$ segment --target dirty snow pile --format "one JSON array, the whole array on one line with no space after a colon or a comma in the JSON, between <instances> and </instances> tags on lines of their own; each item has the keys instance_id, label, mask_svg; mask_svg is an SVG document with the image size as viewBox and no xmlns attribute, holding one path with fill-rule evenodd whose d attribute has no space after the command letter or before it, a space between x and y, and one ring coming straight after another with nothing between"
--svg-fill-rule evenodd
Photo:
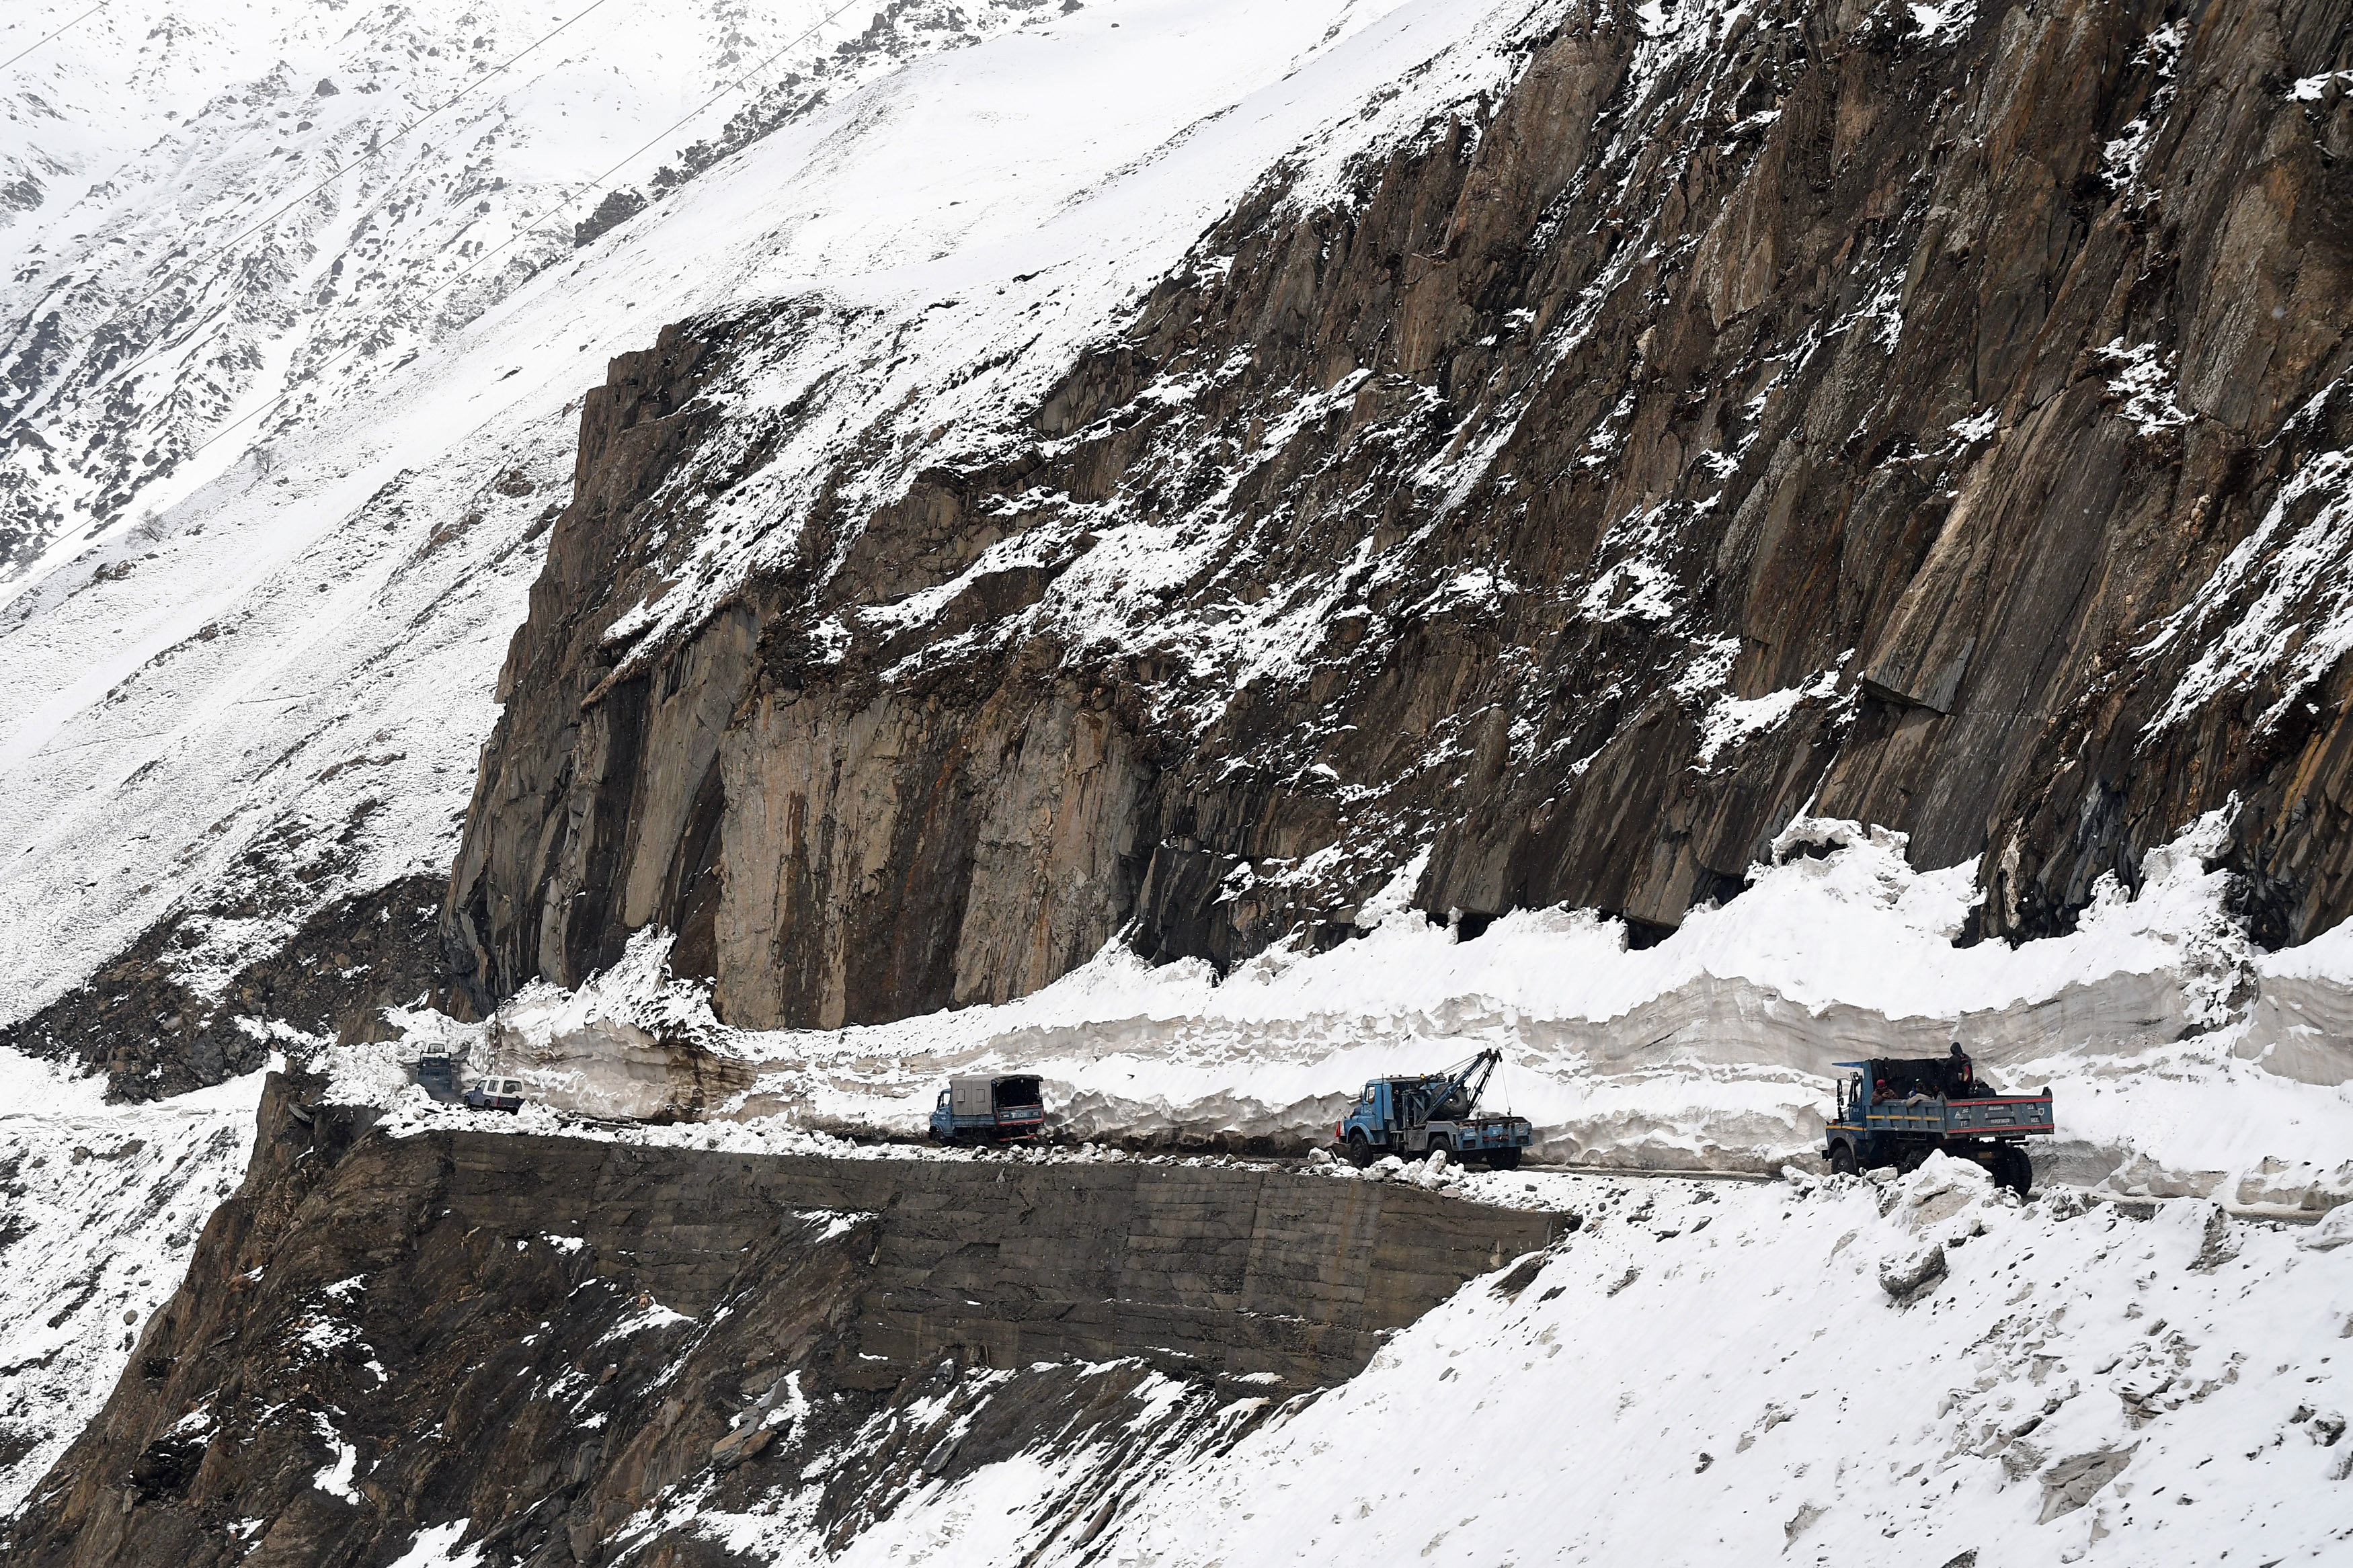
<instances>
[{"instance_id":1,"label":"dirty snow pile","mask_svg":"<svg viewBox=\"0 0 2353 1568\"><path fill-rule=\"evenodd\" d=\"M111 1394L152 1313L178 1288L198 1237L216 1207L241 1181L253 1142L260 1074L167 1101L110 1107L99 1100L103 1079L69 1080L10 1053L0 1052L0 1517L15 1510Z\"/></svg>"},{"instance_id":2,"label":"dirty snow pile","mask_svg":"<svg viewBox=\"0 0 2353 1568\"><path fill-rule=\"evenodd\" d=\"M951 1483L929 1482L831 1561L839 1568L1097 1563L1135 1568L1445 1561L1486 1564L1882 1563L1896 1568L2086 1563L2146 1568L2336 1562L2353 1553L2353 1209L2312 1227L2232 1220L2209 1201L2177 1198L2144 1221L2062 1197L2020 1205L1972 1167L1941 1158L1883 1187L1856 1177L1753 1184L1530 1175L1525 1182L1587 1222L1552 1249L1475 1281L1394 1339L1350 1384L1293 1403L1238 1443L1123 1493L1105 1528L1049 1511L1102 1454L1040 1447ZM781 1481L764 1513L713 1515L692 1527L777 1563L820 1560L817 1542L794 1537L797 1482Z\"/></svg>"},{"instance_id":3,"label":"dirty snow pile","mask_svg":"<svg viewBox=\"0 0 2353 1568\"><path fill-rule=\"evenodd\" d=\"M410 1095L403 1058L427 1047L470 1056L476 1070L518 1074L548 1108L593 1116L643 1115L647 1061L702 1062L681 1080L707 1084L721 1063L744 1087L698 1117L900 1137L920 1136L944 1074L1014 1068L1041 1074L1060 1135L1125 1142L1295 1148L1322 1142L1366 1078L1438 1069L1492 1046L1505 1055L1489 1100L1535 1121L1539 1159L1591 1165L1767 1171L1819 1150L1835 1062L1873 1055L1938 1056L1957 1037L2005 1089L2052 1089L2059 1135L2034 1147L2040 1179L2139 1195L2212 1194L2235 1206L2316 1210L2353 1197L2353 1060L2339 1017L2353 1023L2353 944L2340 933L2287 953L2259 952L2223 911L2227 876L2205 868L2222 830L2217 815L2148 857L2137 896L2108 883L2074 933L2011 947L1952 943L1977 894L1970 868L1914 872L1899 834L1800 818L1738 899L1694 916L1660 945L1630 952L1622 925L1585 911L1522 910L1468 941L1406 907L1417 865L1365 910L1363 936L1321 955L1277 950L1220 979L1198 962L1152 969L1116 944L1058 984L1021 1001L835 1031L738 1032L713 1018L701 988L668 978L661 934L642 932L622 963L573 994L534 984L481 1026L410 1011L403 1042L329 1052L338 1097L389 1106Z\"/></svg>"}]
</instances>

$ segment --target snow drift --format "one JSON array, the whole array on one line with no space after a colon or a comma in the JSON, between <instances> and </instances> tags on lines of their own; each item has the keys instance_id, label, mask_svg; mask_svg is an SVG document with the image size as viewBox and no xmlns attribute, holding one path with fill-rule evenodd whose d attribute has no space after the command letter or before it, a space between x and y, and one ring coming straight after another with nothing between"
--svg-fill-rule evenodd
<instances>
[{"instance_id":1,"label":"snow drift","mask_svg":"<svg viewBox=\"0 0 2353 1568\"><path fill-rule=\"evenodd\" d=\"M2106 892L2073 935L2021 944L1952 945L1976 891L1968 869L1913 872L1900 835L1802 818L1742 895L1648 949L1629 950L1623 925L1585 911L1528 910L1502 918L1472 941L1403 907L1414 867L1366 909L1365 935L1324 953L1275 950L1219 978L1198 962L1152 968L1115 942L1082 969L1025 1000L839 1031L730 1029L711 1014L702 986L669 978L659 933L641 933L624 962L575 994L537 984L478 1026L417 1010L399 1013L400 1041L332 1051L342 1096L390 1107L409 1090L401 1061L426 1047L470 1056L477 1070L520 1074L546 1108L596 1117L637 1115L649 1060L670 1061L675 1083L733 1085L702 1100L693 1119L910 1138L919 1136L946 1073L1015 1068L1042 1075L1059 1135L1139 1145L1302 1148L1318 1144L1365 1078L1434 1069L1493 1045L1506 1055L1494 1093L1537 1125L1537 1159L1593 1165L1763 1172L1818 1153L1834 1062L1873 1055L1940 1056L1957 1038L2004 1088L2053 1089L2059 1136L2034 1148L2042 1180L2139 1195L2210 1195L2240 1206L2319 1209L2353 1198L2353 1094L2343 1046L2305 1018L2353 994L2323 952L2259 953L2224 910L2229 877L2204 865L2218 826L2205 821L2149 858L2140 893Z\"/></svg>"}]
</instances>

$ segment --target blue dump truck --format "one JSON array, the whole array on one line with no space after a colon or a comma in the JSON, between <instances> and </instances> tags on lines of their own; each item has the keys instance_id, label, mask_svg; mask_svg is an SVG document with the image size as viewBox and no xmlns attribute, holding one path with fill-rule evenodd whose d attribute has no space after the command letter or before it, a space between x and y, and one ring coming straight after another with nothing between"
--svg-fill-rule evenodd
<instances>
[{"instance_id":1,"label":"blue dump truck","mask_svg":"<svg viewBox=\"0 0 2353 1568\"><path fill-rule=\"evenodd\" d=\"M1045 1113L1038 1076L1016 1075L953 1077L942 1090L930 1118L929 1135L934 1142L998 1142L1034 1137L1041 1131Z\"/></svg>"},{"instance_id":2,"label":"blue dump truck","mask_svg":"<svg viewBox=\"0 0 2353 1568\"><path fill-rule=\"evenodd\" d=\"M1968 1057L1956 1044L1945 1058L1877 1058L1832 1064L1849 1072L1838 1081L1836 1110L1826 1130L1826 1158L1833 1171L1847 1173L1890 1165L1908 1172L1937 1151L1980 1164L1998 1182L2026 1196L2033 1179L2024 1140L2054 1132L2050 1089L2033 1096L2001 1095L1978 1078Z\"/></svg>"},{"instance_id":3,"label":"blue dump truck","mask_svg":"<svg viewBox=\"0 0 2353 1568\"><path fill-rule=\"evenodd\" d=\"M1418 1160L1441 1149L1458 1160L1482 1159L1496 1169L1514 1168L1533 1139L1533 1128L1527 1120L1511 1115L1477 1115L1477 1102L1502 1056L1490 1048L1440 1074L1373 1079L1366 1084L1359 1100L1335 1129L1335 1142L1351 1163L1361 1169L1386 1152Z\"/></svg>"}]
</instances>

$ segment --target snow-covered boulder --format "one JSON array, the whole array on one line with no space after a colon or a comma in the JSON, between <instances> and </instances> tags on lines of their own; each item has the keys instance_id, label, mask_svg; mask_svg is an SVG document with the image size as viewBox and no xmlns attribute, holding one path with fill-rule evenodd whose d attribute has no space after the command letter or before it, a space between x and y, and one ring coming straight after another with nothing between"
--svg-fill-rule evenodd
<instances>
[{"instance_id":1,"label":"snow-covered boulder","mask_svg":"<svg viewBox=\"0 0 2353 1568\"><path fill-rule=\"evenodd\" d=\"M2353 1204L2337 1207L2301 1237L2298 1244L2301 1248L2316 1251L2329 1251L2353 1244Z\"/></svg>"}]
</instances>

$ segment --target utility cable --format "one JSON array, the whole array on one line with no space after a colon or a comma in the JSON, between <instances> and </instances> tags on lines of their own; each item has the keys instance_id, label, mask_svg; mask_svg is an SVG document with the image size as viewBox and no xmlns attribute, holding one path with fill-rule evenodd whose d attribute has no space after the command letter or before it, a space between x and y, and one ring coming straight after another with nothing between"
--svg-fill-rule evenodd
<instances>
[{"instance_id":1,"label":"utility cable","mask_svg":"<svg viewBox=\"0 0 2353 1568\"><path fill-rule=\"evenodd\" d=\"M111 0L98 0L97 4L91 5L82 13L4 60L0 60L0 70L4 70L103 8Z\"/></svg>"},{"instance_id":2,"label":"utility cable","mask_svg":"<svg viewBox=\"0 0 2353 1568\"><path fill-rule=\"evenodd\" d=\"M498 246L482 253L466 267L418 297L415 305L419 308L455 288L477 268L536 232L544 221L601 187L623 168L662 142L850 10L869 0L845 0L839 5L623 157L575 193L546 206ZM237 428L285 404L297 389L290 386L277 396L216 431L187 454L191 459ZM308 374L313 379L366 345L374 331L362 334ZM391 325L391 316L378 321L376 331Z\"/></svg>"}]
</instances>

